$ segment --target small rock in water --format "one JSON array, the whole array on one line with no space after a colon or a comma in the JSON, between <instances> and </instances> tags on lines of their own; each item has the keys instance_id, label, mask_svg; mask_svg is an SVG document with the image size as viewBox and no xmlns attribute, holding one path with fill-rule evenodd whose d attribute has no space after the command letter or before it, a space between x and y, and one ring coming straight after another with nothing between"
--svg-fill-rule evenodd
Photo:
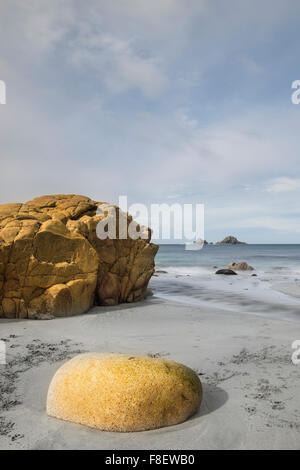
<instances>
[{"instance_id":1,"label":"small rock in water","mask_svg":"<svg viewBox=\"0 0 300 470\"><path fill-rule=\"evenodd\" d=\"M251 266L246 263L248 262L242 261L242 262L235 263L237 262L232 262L228 264L228 269L232 269L246 271L248 270L251 271L255 269Z\"/></svg>"}]
</instances>

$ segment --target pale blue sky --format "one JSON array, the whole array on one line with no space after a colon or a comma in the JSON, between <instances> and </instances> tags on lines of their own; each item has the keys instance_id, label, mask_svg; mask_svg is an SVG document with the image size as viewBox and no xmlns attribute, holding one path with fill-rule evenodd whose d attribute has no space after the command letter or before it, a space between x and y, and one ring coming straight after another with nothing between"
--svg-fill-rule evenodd
<instances>
[{"instance_id":1,"label":"pale blue sky","mask_svg":"<svg viewBox=\"0 0 300 470\"><path fill-rule=\"evenodd\" d=\"M291 83L300 78L299 30L300 2L295 0L113 0L0 0L0 78L7 84L7 104L0 106L1 175L0 186L0 202L26 201L37 195L53 193L81 193L96 199L117 203L119 195L128 194L129 204L155 202L204 203L206 207L206 239L217 240L231 233L251 243L298 243L300 232L299 208L300 184L299 134L300 124L300 107L291 103Z\"/></svg>"}]
</instances>

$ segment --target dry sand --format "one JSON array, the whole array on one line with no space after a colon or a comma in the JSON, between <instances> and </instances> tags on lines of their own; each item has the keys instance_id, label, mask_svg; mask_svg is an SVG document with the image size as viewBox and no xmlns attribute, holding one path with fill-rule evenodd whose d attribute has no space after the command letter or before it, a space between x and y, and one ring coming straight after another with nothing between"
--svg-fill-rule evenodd
<instances>
[{"instance_id":1,"label":"dry sand","mask_svg":"<svg viewBox=\"0 0 300 470\"><path fill-rule=\"evenodd\" d=\"M0 449L229 449L300 449L300 366L293 365L291 343L300 337L300 323L225 311L210 307L191 306L168 302L153 297L145 302L116 308L96 308L87 314L76 317L46 321L0 320L0 339L5 340L7 347L8 365L0 365ZM204 387L204 400L199 413L184 424L153 431L134 433L111 433L99 431L47 417L45 410L47 389L54 373L64 361L83 351L93 351L153 355L169 358L185 364L198 372Z\"/></svg>"}]
</instances>

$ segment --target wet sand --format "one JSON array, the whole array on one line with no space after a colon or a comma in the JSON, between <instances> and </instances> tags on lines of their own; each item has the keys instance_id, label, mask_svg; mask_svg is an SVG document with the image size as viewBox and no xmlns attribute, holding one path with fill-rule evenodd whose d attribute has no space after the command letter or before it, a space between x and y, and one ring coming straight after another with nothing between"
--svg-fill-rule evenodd
<instances>
[{"instance_id":1,"label":"wet sand","mask_svg":"<svg viewBox=\"0 0 300 470\"><path fill-rule=\"evenodd\" d=\"M262 317L204 306L184 305L152 297L141 303L112 308L95 308L88 314L75 317L46 321L0 320L0 338L6 342L8 362L7 366L0 365L0 449L244 449L300 449L300 365L296 366L291 361L293 340L300 339L300 324L291 321ZM199 413L183 424L153 431L134 433L111 433L99 431L47 417L45 410L47 389L54 373L63 362L77 354L86 351L110 352L151 355L169 358L187 365L196 370L204 386L204 399Z\"/></svg>"}]
</instances>

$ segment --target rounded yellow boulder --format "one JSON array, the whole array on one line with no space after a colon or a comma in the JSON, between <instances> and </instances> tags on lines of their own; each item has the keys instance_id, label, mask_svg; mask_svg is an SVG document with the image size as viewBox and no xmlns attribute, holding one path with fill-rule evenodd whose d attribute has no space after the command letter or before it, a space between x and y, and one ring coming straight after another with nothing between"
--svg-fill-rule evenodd
<instances>
[{"instance_id":1,"label":"rounded yellow boulder","mask_svg":"<svg viewBox=\"0 0 300 470\"><path fill-rule=\"evenodd\" d=\"M49 416L77 423L102 430L126 432L148 430L177 424L186 420L198 410L202 399L202 387L197 374L187 367L172 361L140 356L119 355L94 353L78 355L63 365L55 374L49 388L47 400L47 412Z\"/></svg>"}]
</instances>

